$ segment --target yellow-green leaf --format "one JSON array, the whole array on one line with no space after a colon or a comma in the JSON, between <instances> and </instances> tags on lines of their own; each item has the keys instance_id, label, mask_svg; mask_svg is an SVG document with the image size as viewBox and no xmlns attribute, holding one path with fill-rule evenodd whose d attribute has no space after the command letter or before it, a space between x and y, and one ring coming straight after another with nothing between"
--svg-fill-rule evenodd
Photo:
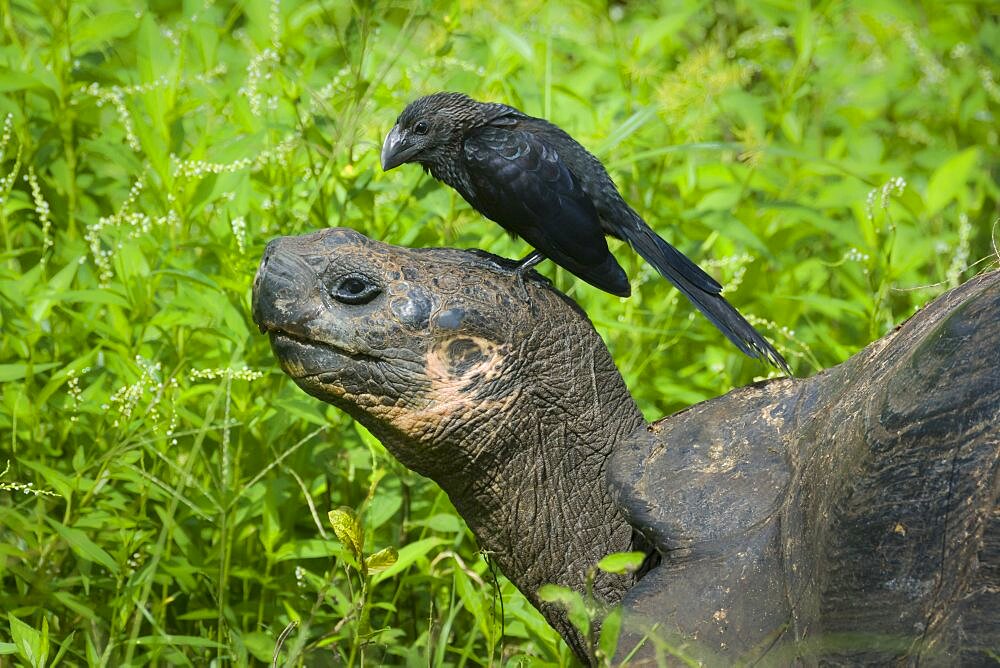
<instances>
[{"instance_id":1,"label":"yellow-green leaf","mask_svg":"<svg viewBox=\"0 0 1000 668\"><path fill-rule=\"evenodd\" d=\"M384 570L374 575L372 582L376 584L384 580L392 578L422 558L426 559L430 551L435 547L447 541L438 537L428 537L414 542L400 548L397 561Z\"/></svg>"},{"instance_id":2,"label":"yellow-green leaf","mask_svg":"<svg viewBox=\"0 0 1000 668\"><path fill-rule=\"evenodd\" d=\"M620 574L633 572L641 566L646 556L643 552L620 552L607 555L598 562L597 567L601 570L610 573Z\"/></svg>"},{"instance_id":3,"label":"yellow-green leaf","mask_svg":"<svg viewBox=\"0 0 1000 668\"><path fill-rule=\"evenodd\" d=\"M350 507L343 507L329 511L328 518L337 537L354 555L360 561L363 548L363 532L355 512Z\"/></svg>"},{"instance_id":4,"label":"yellow-green leaf","mask_svg":"<svg viewBox=\"0 0 1000 668\"><path fill-rule=\"evenodd\" d=\"M365 566L369 574L380 572L395 564L398 558L398 554L394 547L389 546L371 555L365 559Z\"/></svg>"}]
</instances>

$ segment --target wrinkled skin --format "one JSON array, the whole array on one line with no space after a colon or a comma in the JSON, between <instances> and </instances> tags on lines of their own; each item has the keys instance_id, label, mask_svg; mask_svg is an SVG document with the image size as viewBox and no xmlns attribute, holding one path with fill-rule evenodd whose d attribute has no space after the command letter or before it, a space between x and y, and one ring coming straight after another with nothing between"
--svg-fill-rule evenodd
<instances>
[{"instance_id":1,"label":"wrinkled skin","mask_svg":"<svg viewBox=\"0 0 1000 668\"><path fill-rule=\"evenodd\" d=\"M474 254L445 249L409 250L374 242L351 230L333 229L306 236L274 240L265 252L254 288L254 319L268 332L281 366L303 390L348 412L374 433L403 464L440 484L495 562L580 654L583 642L558 609L537 599L537 588L551 582L580 589L595 560L594 544L608 552L633 549L633 533L605 483L605 468L614 442L645 424L602 342L586 320L561 294L530 279L523 284L532 301L527 306L514 276ZM345 304L334 297L342 283L352 277L378 287L378 294L365 304ZM618 602L632 583L631 577L600 574L594 588L608 602ZM575 316L539 328L544 312L571 312ZM551 503L557 490L561 503Z\"/></svg>"},{"instance_id":2,"label":"wrinkled skin","mask_svg":"<svg viewBox=\"0 0 1000 668\"><path fill-rule=\"evenodd\" d=\"M658 551L661 563L640 577L598 574L594 592L606 602L624 604L629 626L621 647L632 647L651 623L673 647L712 662L814 663L976 662L1000 647L1000 517L997 513L1000 380L1000 273L984 275L935 301L896 331L840 366L808 379L783 379L741 388L650 425L646 425L599 337L577 306L532 274L524 284L482 254L446 249L404 249L372 241L351 230L334 229L270 243L254 284L254 318L270 339L282 367L303 390L346 411L370 429L406 466L438 482L499 566L586 662L586 645L559 608L539 602L537 589L549 581L581 590L588 570L607 553L634 549Z\"/></svg>"}]
</instances>

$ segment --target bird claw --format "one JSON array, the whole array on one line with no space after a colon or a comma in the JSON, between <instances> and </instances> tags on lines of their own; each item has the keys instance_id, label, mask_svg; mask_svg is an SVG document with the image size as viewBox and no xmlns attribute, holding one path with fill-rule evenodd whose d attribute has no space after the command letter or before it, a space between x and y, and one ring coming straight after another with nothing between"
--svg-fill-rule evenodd
<instances>
[{"instance_id":1,"label":"bird claw","mask_svg":"<svg viewBox=\"0 0 1000 668\"><path fill-rule=\"evenodd\" d=\"M519 267L514 270L521 299L527 304L530 304L531 302L524 279L525 271Z\"/></svg>"},{"instance_id":2,"label":"bird claw","mask_svg":"<svg viewBox=\"0 0 1000 668\"><path fill-rule=\"evenodd\" d=\"M530 298L526 283L527 274L539 263L546 258L540 252L534 251L523 259L517 261L501 257L479 249L468 249L471 253L484 260L503 273L515 276L517 284L517 292L523 302L530 303ZM533 279L548 282L546 278L536 273Z\"/></svg>"},{"instance_id":3,"label":"bird claw","mask_svg":"<svg viewBox=\"0 0 1000 668\"><path fill-rule=\"evenodd\" d=\"M544 255L536 250L518 262L514 270L523 301L530 304L530 298L528 294L525 282L525 275L530 271L538 264L545 259Z\"/></svg>"}]
</instances>

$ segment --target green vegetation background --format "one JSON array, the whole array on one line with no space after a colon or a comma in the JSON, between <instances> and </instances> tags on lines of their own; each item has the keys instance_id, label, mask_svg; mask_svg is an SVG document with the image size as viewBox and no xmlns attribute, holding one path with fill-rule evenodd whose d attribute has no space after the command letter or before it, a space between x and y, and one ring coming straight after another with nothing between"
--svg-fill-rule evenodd
<instances>
[{"instance_id":1,"label":"green vegetation background","mask_svg":"<svg viewBox=\"0 0 1000 668\"><path fill-rule=\"evenodd\" d=\"M561 124L604 161L627 198L651 224L724 282L727 296L785 353L797 374L808 375L847 358L946 289L996 265L1000 30L994 2L707 2L354 2L339 0L98 1L0 0L0 388L0 526L0 665L243 665L270 661L284 629L278 664L542 665L567 662L567 650L509 584L495 576L446 498L433 484L404 470L347 417L305 395L283 376L249 316L250 285L264 245L271 237L342 225L400 245L478 247L516 258L528 250L413 166L383 175L378 166L380 141L407 100L442 88L507 102ZM769 373L740 354L645 264L619 243L614 249L631 277L635 295L626 301L598 292L547 263L539 268L587 309L648 417L657 417ZM359 511L364 556L394 546L399 558L363 563L338 541L326 513L344 505Z\"/></svg>"}]
</instances>

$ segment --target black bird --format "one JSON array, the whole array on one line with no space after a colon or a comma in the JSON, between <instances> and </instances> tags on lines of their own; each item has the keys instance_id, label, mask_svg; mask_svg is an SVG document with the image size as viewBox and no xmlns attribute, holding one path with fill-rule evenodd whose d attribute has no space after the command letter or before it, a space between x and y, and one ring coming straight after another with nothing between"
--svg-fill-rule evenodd
<instances>
[{"instance_id":1,"label":"black bird","mask_svg":"<svg viewBox=\"0 0 1000 668\"><path fill-rule=\"evenodd\" d=\"M504 104L478 102L463 94L442 92L419 98L406 107L385 139L381 155L382 170L387 171L405 163L416 162L437 179L454 188L474 208L537 249L520 263L518 271L525 271L547 257L597 288L619 296L630 295L628 277L608 249L605 234L626 241L691 301L723 334L748 356L765 359L791 375L784 358L721 296L722 286L687 257L656 234L623 199L601 162L558 126Z\"/></svg>"}]
</instances>

